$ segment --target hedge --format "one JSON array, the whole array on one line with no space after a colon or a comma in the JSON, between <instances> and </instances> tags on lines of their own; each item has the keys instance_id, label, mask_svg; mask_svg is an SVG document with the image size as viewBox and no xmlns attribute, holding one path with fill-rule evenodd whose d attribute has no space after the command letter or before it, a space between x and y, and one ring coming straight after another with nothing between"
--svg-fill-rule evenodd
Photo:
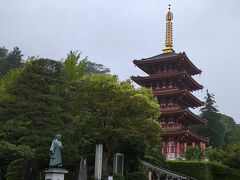
<instances>
[{"instance_id":1,"label":"hedge","mask_svg":"<svg viewBox=\"0 0 240 180\"><path fill-rule=\"evenodd\" d=\"M222 164L213 162L209 162L191 161L182 161L178 160L180 161L167 161L167 167L171 170L178 173L200 180L240 180L240 170L236 170Z\"/></svg>"}]
</instances>

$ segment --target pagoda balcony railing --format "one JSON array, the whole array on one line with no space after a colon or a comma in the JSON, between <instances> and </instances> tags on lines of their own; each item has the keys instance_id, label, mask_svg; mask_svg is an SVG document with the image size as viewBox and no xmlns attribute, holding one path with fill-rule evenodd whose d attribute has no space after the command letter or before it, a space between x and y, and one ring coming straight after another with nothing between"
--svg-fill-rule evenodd
<instances>
[{"instance_id":1,"label":"pagoda balcony railing","mask_svg":"<svg viewBox=\"0 0 240 180\"><path fill-rule=\"evenodd\" d=\"M177 105L165 106L165 107L160 105L161 111L177 110L182 109L184 109L182 107Z\"/></svg>"},{"instance_id":2,"label":"pagoda balcony railing","mask_svg":"<svg viewBox=\"0 0 240 180\"><path fill-rule=\"evenodd\" d=\"M167 73L165 74L169 73L167 74L172 73L177 73L180 71L177 69L170 69L162 70L158 69L156 70L150 71L152 72L148 74L153 75L162 74Z\"/></svg>"},{"instance_id":3,"label":"pagoda balcony railing","mask_svg":"<svg viewBox=\"0 0 240 180\"><path fill-rule=\"evenodd\" d=\"M158 88L156 87L152 87L152 88L154 92L154 93L166 91L171 91L182 90L180 88L175 86L169 87L165 86L167 87L158 87Z\"/></svg>"},{"instance_id":4,"label":"pagoda balcony railing","mask_svg":"<svg viewBox=\"0 0 240 180\"><path fill-rule=\"evenodd\" d=\"M161 122L162 128L168 128L168 129L172 128L176 129L174 128L180 128L178 129L182 128L186 127L180 124L169 124Z\"/></svg>"}]
</instances>

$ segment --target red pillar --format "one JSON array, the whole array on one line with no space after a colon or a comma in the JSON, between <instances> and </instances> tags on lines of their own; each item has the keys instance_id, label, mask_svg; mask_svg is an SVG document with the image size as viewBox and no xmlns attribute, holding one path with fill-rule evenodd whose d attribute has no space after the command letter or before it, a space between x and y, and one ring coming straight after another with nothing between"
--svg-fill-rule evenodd
<instances>
[{"instance_id":1,"label":"red pillar","mask_svg":"<svg viewBox=\"0 0 240 180\"><path fill-rule=\"evenodd\" d=\"M206 145L204 142L203 145L202 144L203 147L203 151L204 149L205 151Z\"/></svg>"},{"instance_id":2,"label":"red pillar","mask_svg":"<svg viewBox=\"0 0 240 180\"><path fill-rule=\"evenodd\" d=\"M184 143L184 152L186 152L187 148L187 143Z\"/></svg>"},{"instance_id":3,"label":"red pillar","mask_svg":"<svg viewBox=\"0 0 240 180\"><path fill-rule=\"evenodd\" d=\"M192 142L192 146L194 149L195 145L195 142Z\"/></svg>"},{"instance_id":4,"label":"red pillar","mask_svg":"<svg viewBox=\"0 0 240 180\"><path fill-rule=\"evenodd\" d=\"M171 154L172 148L172 144L173 143L169 142L169 150L168 154Z\"/></svg>"},{"instance_id":5,"label":"red pillar","mask_svg":"<svg viewBox=\"0 0 240 180\"><path fill-rule=\"evenodd\" d=\"M177 142L177 158L181 157L180 156L180 149L179 142Z\"/></svg>"}]
</instances>

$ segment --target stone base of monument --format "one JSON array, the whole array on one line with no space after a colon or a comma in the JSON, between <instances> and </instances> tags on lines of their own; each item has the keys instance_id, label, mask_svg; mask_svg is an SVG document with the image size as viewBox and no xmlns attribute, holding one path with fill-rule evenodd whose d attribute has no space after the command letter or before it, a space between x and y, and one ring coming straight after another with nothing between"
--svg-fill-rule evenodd
<instances>
[{"instance_id":1,"label":"stone base of monument","mask_svg":"<svg viewBox=\"0 0 240 180\"><path fill-rule=\"evenodd\" d=\"M64 175L69 172L65 169L59 168L50 168L48 169L47 169L44 171L45 175L45 180L64 180Z\"/></svg>"}]
</instances>

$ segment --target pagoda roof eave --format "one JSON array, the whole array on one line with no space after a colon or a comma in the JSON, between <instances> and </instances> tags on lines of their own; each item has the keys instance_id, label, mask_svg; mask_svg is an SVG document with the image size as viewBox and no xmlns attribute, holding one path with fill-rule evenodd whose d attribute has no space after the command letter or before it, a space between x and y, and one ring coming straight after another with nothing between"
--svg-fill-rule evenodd
<instances>
[{"instance_id":1,"label":"pagoda roof eave","mask_svg":"<svg viewBox=\"0 0 240 180\"><path fill-rule=\"evenodd\" d=\"M170 72L168 73L160 74L156 74L148 76L142 77L144 76L132 76L131 79L139 85L144 85L144 81L145 82L156 80L166 79L171 78L175 78L180 77L178 78L183 78L187 81L189 85L192 85L193 90L198 90L203 88L203 86L198 83L189 75L185 72Z\"/></svg>"},{"instance_id":2,"label":"pagoda roof eave","mask_svg":"<svg viewBox=\"0 0 240 180\"><path fill-rule=\"evenodd\" d=\"M165 129L165 134L163 136L167 137L168 136L175 136L173 135L177 136L184 135L197 141L202 142L209 143L209 139L207 138L202 137L195 134L191 132L187 129L174 129L173 131L173 128L168 128L170 129Z\"/></svg>"},{"instance_id":3,"label":"pagoda roof eave","mask_svg":"<svg viewBox=\"0 0 240 180\"><path fill-rule=\"evenodd\" d=\"M183 54L181 52L179 53L164 53L160 54L147 58L143 58L140 60L133 60L136 61L141 61L141 62L145 61L147 62L157 60L173 59L176 59L179 55Z\"/></svg>"},{"instance_id":4,"label":"pagoda roof eave","mask_svg":"<svg viewBox=\"0 0 240 180\"><path fill-rule=\"evenodd\" d=\"M181 95L188 99L190 101L195 104L194 107L199 107L204 105L205 104L201 101L188 91L186 90L172 89L174 90L158 91L154 91L154 95L157 97L166 96L174 96Z\"/></svg>"},{"instance_id":5,"label":"pagoda roof eave","mask_svg":"<svg viewBox=\"0 0 240 180\"><path fill-rule=\"evenodd\" d=\"M191 120L195 123L193 124L200 124L205 125L207 124L207 120L204 120L199 117L193 113L193 112L186 108L187 109L183 109L167 110L162 110L162 111L160 110L162 116L175 115L184 115L187 117L185 118ZM189 124L191 124L190 121Z\"/></svg>"},{"instance_id":6,"label":"pagoda roof eave","mask_svg":"<svg viewBox=\"0 0 240 180\"><path fill-rule=\"evenodd\" d=\"M148 58L143 58L140 60L133 60L133 62L134 64L145 72L148 73L146 69L145 70L144 65L156 64L160 63L167 62L170 60L172 60L171 63L174 59L174 61L182 61L186 63L186 65L188 65L192 71L191 75L201 74L202 71L199 69L190 61L185 52L181 53L182 52L178 53L170 53L164 54L166 53L161 54Z\"/></svg>"}]
</instances>

